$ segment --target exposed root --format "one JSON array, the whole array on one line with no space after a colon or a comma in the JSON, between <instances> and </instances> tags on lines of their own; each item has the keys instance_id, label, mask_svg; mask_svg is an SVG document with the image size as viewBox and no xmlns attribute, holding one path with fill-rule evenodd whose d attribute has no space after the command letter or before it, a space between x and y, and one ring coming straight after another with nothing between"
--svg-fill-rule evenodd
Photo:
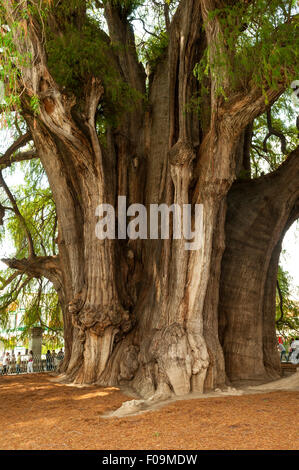
<instances>
[{"instance_id":1,"label":"exposed root","mask_svg":"<svg viewBox=\"0 0 299 470\"><path fill-rule=\"evenodd\" d=\"M140 400L135 399L124 402L120 408L112 412L105 415L105 417L120 418L127 416L134 415L157 409L175 401L192 399L199 398L206 398L224 396L232 396L243 395L245 391L231 387L227 387L223 389L216 388L213 392L202 394L204 393L192 393L182 396L178 396L173 393L164 393L164 390L157 390L156 393L149 398L145 400L140 399Z\"/></svg>"},{"instance_id":2,"label":"exposed root","mask_svg":"<svg viewBox=\"0 0 299 470\"><path fill-rule=\"evenodd\" d=\"M274 391L278 390L299 391L299 368L297 368L297 372L288 377L282 378L278 380L272 381L272 382L256 386L249 386L248 388L252 390L259 391L269 391L273 390Z\"/></svg>"}]
</instances>

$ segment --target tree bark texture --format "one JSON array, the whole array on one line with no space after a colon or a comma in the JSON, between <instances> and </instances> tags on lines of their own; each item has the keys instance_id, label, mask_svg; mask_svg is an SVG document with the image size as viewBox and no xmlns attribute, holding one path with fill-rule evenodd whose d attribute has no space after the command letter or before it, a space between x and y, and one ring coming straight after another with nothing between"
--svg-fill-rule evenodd
<instances>
[{"instance_id":1,"label":"tree bark texture","mask_svg":"<svg viewBox=\"0 0 299 470\"><path fill-rule=\"evenodd\" d=\"M40 98L40 113L35 117L23 97L23 112L51 187L57 210L59 255L52 258L53 267L32 256L27 267L40 263L42 274L52 281L58 293L64 315L66 354L63 366L65 379L76 383L123 384L131 386L143 397L164 397L172 394L183 395L193 391L200 392L224 385L227 380L279 374L275 341L274 318L274 286L281 240L298 198L298 153L294 153L276 173L254 181L234 182L242 165L248 169L248 150L244 141L253 119L267 109L262 93L257 88L239 92L226 101L218 95L212 78L207 107L201 111L209 118L205 124L199 120L197 110L185 111L192 97L202 86L192 72L208 44L213 45L220 33L219 24L212 19L205 31L201 26L216 2L187 0L182 2L170 24L168 49L148 78L148 99L146 105L141 98L131 111L124 114L116 127L108 126L106 145L101 145L96 132L95 115L105 91L100 77L91 77L86 83L81 101L66 93L57 85L49 70L38 24L32 19L25 45L34 59L32 66L21 71L25 87ZM127 196L127 204L204 204L204 239L202 249L186 252L183 240L98 240L95 235L95 209L101 203L109 203L115 206L119 195ZM116 6L108 2L105 11L111 44L127 44L111 51L111 56L122 79L141 94L146 93L146 73L137 58L132 28ZM269 104L273 103L284 89L268 90ZM9 3L5 3L8 17L15 15ZM11 267L18 269L17 260Z\"/></svg>"}]
</instances>

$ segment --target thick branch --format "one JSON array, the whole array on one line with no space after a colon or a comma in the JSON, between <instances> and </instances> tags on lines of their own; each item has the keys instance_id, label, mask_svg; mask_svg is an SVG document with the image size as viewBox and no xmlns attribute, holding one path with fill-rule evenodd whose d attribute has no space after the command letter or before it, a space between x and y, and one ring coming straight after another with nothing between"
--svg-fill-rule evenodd
<instances>
[{"instance_id":1,"label":"thick branch","mask_svg":"<svg viewBox=\"0 0 299 470\"><path fill-rule=\"evenodd\" d=\"M32 140L32 136L30 132L28 132L25 134L20 136L5 152L0 159L0 167L2 170L7 167L11 166L12 163L30 160L34 158L38 158L37 154L35 150L27 150L29 151L14 153L19 149L25 145Z\"/></svg>"},{"instance_id":2,"label":"thick branch","mask_svg":"<svg viewBox=\"0 0 299 470\"><path fill-rule=\"evenodd\" d=\"M222 113L224 125L232 135L236 136L252 121L257 117L270 109L273 103L282 95L289 85L289 77L282 70L281 77L273 86L268 84L263 77L264 82L259 85L254 84L248 89L240 84L234 89L243 88L241 92L237 92L233 95L230 95L229 99L222 105ZM277 44L277 37L282 29L283 32L286 27L295 29L295 23L299 15L292 17L288 22L280 25L277 29L273 30L271 37L274 48ZM280 133L273 129L268 114L268 124L270 133L280 138L282 147L282 152L286 153L285 143ZM256 66L253 62L251 72L246 76L242 76L241 80L249 84ZM249 57L253 57L258 54L262 44L258 43L253 46ZM289 34L286 44L282 44L281 48L288 47L293 39L294 35ZM290 72L294 73L294 66L291 62L287 67ZM238 62L238 57L235 57L235 61Z\"/></svg>"},{"instance_id":3,"label":"thick branch","mask_svg":"<svg viewBox=\"0 0 299 470\"><path fill-rule=\"evenodd\" d=\"M133 28L125 16L121 11L121 7L112 3L114 2L107 2L105 5L105 17L107 21L111 42L118 46L118 57L121 69L127 82L134 88L142 93L145 93L145 83L146 75L142 64L138 61Z\"/></svg>"},{"instance_id":4,"label":"thick branch","mask_svg":"<svg viewBox=\"0 0 299 470\"><path fill-rule=\"evenodd\" d=\"M170 20L169 9L169 5L166 1L164 4L164 14L166 29L168 33L170 29Z\"/></svg>"},{"instance_id":5,"label":"thick branch","mask_svg":"<svg viewBox=\"0 0 299 470\"><path fill-rule=\"evenodd\" d=\"M283 154L287 153L286 147L287 143L286 144L286 139L283 133L274 128L272 124L271 111L271 109L267 109L267 121L268 131L269 131L265 138L263 142L263 146L264 152L267 152L267 140L273 135L279 138L281 142L281 150Z\"/></svg>"},{"instance_id":6,"label":"thick branch","mask_svg":"<svg viewBox=\"0 0 299 470\"><path fill-rule=\"evenodd\" d=\"M221 79L221 86L224 91L228 90L230 82L229 77L229 58L228 51L226 47L221 25L218 16L214 15L211 19L210 14L218 8L224 7L223 3L216 0L200 0L201 8L207 39L209 50L209 60L214 70L211 76L212 107L212 111L216 111L217 102L219 101L218 90L218 84ZM221 56L221 61L219 61L219 56Z\"/></svg>"},{"instance_id":7,"label":"thick branch","mask_svg":"<svg viewBox=\"0 0 299 470\"><path fill-rule=\"evenodd\" d=\"M287 83L283 82L274 89L270 89L266 90L267 98L267 103L264 94L261 88L255 87L251 89L247 94L239 93L233 96L230 100L223 104L221 112L222 118L222 126L223 130L232 137L239 135L241 131L257 117L264 113L283 93L287 87Z\"/></svg>"},{"instance_id":8,"label":"thick branch","mask_svg":"<svg viewBox=\"0 0 299 470\"><path fill-rule=\"evenodd\" d=\"M20 273L19 272L15 272L10 276L8 277L10 278L4 279L5 278L0 278L1 282L2 280L2 286L1 284L0 290L2 290L10 284L16 277L20 275Z\"/></svg>"},{"instance_id":9,"label":"thick branch","mask_svg":"<svg viewBox=\"0 0 299 470\"><path fill-rule=\"evenodd\" d=\"M239 188L238 191L241 190L246 197L253 193L260 198L271 205L273 213L281 213L283 207L289 208L291 218L292 216L295 221L298 216L299 181L299 146L293 151L292 151L284 162L274 171L268 174L255 179L238 181L234 184L235 188ZM294 219L294 210L296 211Z\"/></svg>"},{"instance_id":10,"label":"thick branch","mask_svg":"<svg viewBox=\"0 0 299 470\"><path fill-rule=\"evenodd\" d=\"M170 146L174 145L177 140L185 142L190 141L193 125L194 127L193 117L191 113L186 113L186 109L192 98L192 94L195 91L191 80L195 80L193 72L195 64L200 60L205 42L201 32L202 20L200 5L198 1L194 0L184 0L179 6L173 18L170 29L169 40L169 73L170 121ZM176 123L176 114L178 114L178 127Z\"/></svg>"},{"instance_id":11,"label":"thick branch","mask_svg":"<svg viewBox=\"0 0 299 470\"><path fill-rule=\"evenodd\" d=\"M241 131L258 116L266 111L279 97L289 85L287 73L281 73L281 79L273 86L263 77L263 84L256 84L251 80L257 65L251 60L251 70L243 72L238 83L230 75L235 72L234 67L239 61L237 50L227 46L227 42L223 32L223 26L219 19L221 10L221 16L227 15L225 8L234 2L230 1L201 0L202 13L205 24L205 28L209 49L209 61L211 65L211 100L212 118L218 126L219 121L223 124L220 132L224 132L231 137L239 136ZM285 36L286 28L295 28L296 15L274 29L269 37L269 42L273 41L273 48L277 47L277 38L281 32ZM257 43L252 46L251 51L245 51L249 58L259 54L263 44ZM281 43L281 48L287 48L295 36L290 33L288 39ZM244 1L242 17L251 2ZM288 68L294 72L294 65L289 63ZM226 102L219 92L220 88L225 95ZM212 12L216 13L218 9L218 13L211 16ZM241 49L240 54L245 54ZM244 25L240 28L241 32Z\"/></svg>"},{"instance_id":12,"label":"thick branch","mask_svg":"<svg viewBox=\"0 0 299 470\"><path fill-rule=\"evenodd\" d=\"M53 284L57 286L58 281L60 285L60 280L62 275L61 270L59 259L57 256L46 256L44 257L39 257L18 259L14 258L9 259L5 258L1 260L4 263L10 268L29 275L32 277L38 278L45 277L50 280Z\"/></svg>"},{"instance_id":13,"label":"thick branch","mask_svg":"<svg viewBox=\"0 0 299 470\"><path fill-rule=\"evenodd\" d=\"M25 161L28 161L37 158L39 158L36 151L34 150L24 152L20 152L16 154L12 157L8 157L6 158L2 157L0 160L0 166L1 170L11 166L14 163Z\"/></svg>"},{"instance_id":14,"label":"thick branch","mask_svg":"<svg viewBox=\"0 0 299 470\"><path fill-rule=\"evenodd\" d=\"M32 136L30 132L28 132L25 134L20 136L6 151L3 155L0 160L1 163L7 159L8 159L20 148L24 146L29 142L32 140Z\"/></svg>"}]
</instances>

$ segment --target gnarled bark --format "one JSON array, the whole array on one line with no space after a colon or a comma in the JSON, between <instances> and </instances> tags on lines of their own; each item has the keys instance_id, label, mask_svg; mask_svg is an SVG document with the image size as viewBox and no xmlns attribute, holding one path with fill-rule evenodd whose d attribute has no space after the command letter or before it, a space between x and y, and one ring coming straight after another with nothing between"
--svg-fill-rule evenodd
<instances>
[{"instance_id":1,"label":"gnarled bark","mask_svg":"<svg viewBox=\"0 0 299 470\"><path fill-rule=\"evenodd\" d=\"M138 96L133 110L122 114L116 126L107 125L106 145L101 145L96 129L95 116L106 91L100 76L88 78L77 95L67 92L56 83L48 66L38 19L31 17L25 38L14 37L20 53L26 49L32 53L32 65L22 70L22 83L25 89L22 99L22 109L37 151L48 177L57 209L59 261L55 276L59 276L56 286L63 311L67 349L63 369L66 379L77 383L128 384L145 397L164 397L172 393L179 395L224 385L227 373L230 379L265 375L265 366L274 368L269 347L274 332L266 329L269 321L268 295L265 291L267 276L273 278L270 262L281 237L296 199L296 181L292 174L293 188L288 192L289 167L298 172L297 157L293 155L277 173L258 181L237 183L230 189L242 166L248 170L248 136L253 119L266 110L262 89L254 88L229 95L226 102L218 92L217 73L210 76L206 123L200 121L196 110L186 111L188 105L201 86L192 73L208 45L212 61L218 44L223 40L220 22L209 14L220 3L212 0L182 0L169 27L169 46L149 77L148 100L145 106L146 76L137 56L132 28L121 6L113 2L104 2L111 43L106 38L117 77L137 92ZM161 204L203 204L203 244L199 250L185 251L185 240L165 240L98 240L95 235L95 209L101 202L115 205L118 195L127 196L128 203ZM278 88L267 90L269 106L277 99L285 87L283 82ZM39 96L40 112L36 117L28 105L28 96ZM225 91L229 92L229 75L225 60L218 72L223 74ZM63 34L54 12L48 21L58 34ZM10 22L18 12L7 2L3 2ZM78 29L84 18L77 11L75 16ZM272 181L285 190L275 192ZM39 276L37 259L31 266ZM226 219L228 192L228 215Z\"/></svg>"},{"instance_id":2,"label":"gnarled bark","mask_svg":"<svg viewBox=\"0 0 299 470\"><path fill-rule=\"evenodd\" d=\"M219 314L219 334L224 353L227 374L232 380L262 378L279 374L280 368L276 352L275 315L275 295L278 263L282 239L291 221L299 215L296 211L299 190L298 186L299 168L298 162L299 154L298 149L293 152L279 169L272 173L256 180L235 182L228 196L228 210L226 222L226 249L222 261Z\"/></svg>"}]
</instances>

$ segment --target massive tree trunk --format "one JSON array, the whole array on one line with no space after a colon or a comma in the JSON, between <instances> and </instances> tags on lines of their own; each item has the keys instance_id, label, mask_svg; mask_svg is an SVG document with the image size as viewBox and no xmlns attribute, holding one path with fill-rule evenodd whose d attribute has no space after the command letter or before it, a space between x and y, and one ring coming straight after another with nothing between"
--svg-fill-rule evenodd
<instances>
[{"instance_id":1,"label":"massive tree trunk","mask_svg":"<svg viewBox=\"0 0 299 470\"><path fill-rule=\"evenodd\" d=\"M187 105L201 86L192 72L209 43L212 57L216 39L222 41L218 19L210 19L204 33L202 25L216 4L209 1L185 0L180 5L171 23L168 49L149 76L148 103L138 98L133 110L123 114L116 127L107 126L106 145L101 145L96 132L95 115L105 92L101 79L92 77L86 81L80 100L59 87L49 71L38 22L32 19L26 42L34 60L32 66L23 70L23 84L40 99L40 114L35 116L29 106L26 92L22 98L23 113L32 134L36 148L48 177L57 209L59 254L55 259L55 276L44 267L43 274L53 281L63 308L67 354L63 366L65 379L79 383L128 384L144 397L164 397L172 393L179 395L224 386L227 374L230 379L264 375L266 367L278 368L268 349L275 332L266 329L273 309L268 305L267 278L273 278L270 260L277 264L277 255L273 255L290 215L289 205L295 205L295 189L277 215L267 201L277 197L271 191L271 180L235 184L230 192L241 162L249 156L243 141L247 126L266 109L262 91L256 88L236 93L227 101L217 94L217 80L211 79L205 122L199 121L197 110L186 112ZM203 204L203 242L200 250L185 250L185 240L168 239L164 240L98 240L95 235L96 207L103 202L116 206L118 196L127 196L127 204ZM107 2L105 12L112 44L119 46L111 50L111 59L120 77L141 96L146 93L146 74L137 59L132 28L113 3ZM274 102L283 90L283 85L267 92L269 103ZM290 161L298 173L298 159L295 155ZM229 210L225 229L228 191ZM31 267L35 257L34 252L28 262ZM7 5L8 16L15 14ZM221 265L225 245L226 253Z\"/></svg>"},{"instance_id":2,"label":"massive tree trunk","mask_svg":"<svg viewBox=\"0 0 299 470\"><path fill-rule=\"evenodd\" d=\"M227 376L233 380L244 379L261 379L278 376L280 372L280 364L277 348L275 325L275 300L278 264L283 236L290 225L298 216L298 198L299 194L298 181L299 174L297 150L291 154L286 162L276 171L257 180L235 182L228 196L228 208L226 224L226 248L222 262L219 313L219 333L224 352Z\"/></svg>"}]
</instances>

